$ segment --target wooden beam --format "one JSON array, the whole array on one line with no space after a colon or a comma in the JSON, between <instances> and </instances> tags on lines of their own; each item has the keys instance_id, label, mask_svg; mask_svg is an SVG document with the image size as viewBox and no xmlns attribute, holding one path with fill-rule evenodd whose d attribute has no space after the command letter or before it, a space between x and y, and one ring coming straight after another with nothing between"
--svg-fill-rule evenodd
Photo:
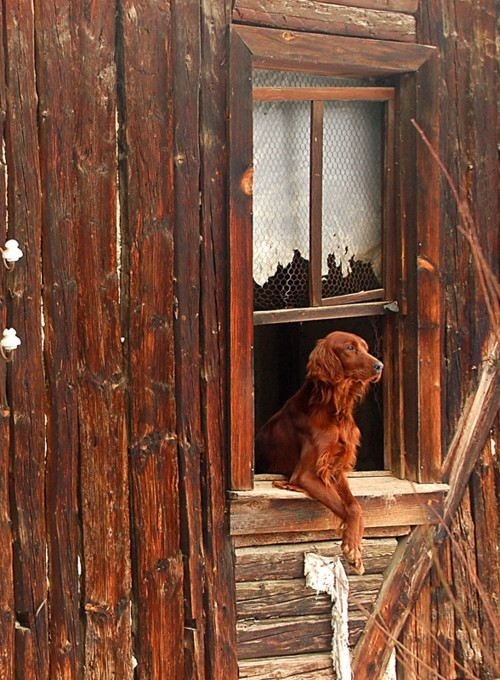
<instances>
[{"instance_id":1,"label":"wooden beam","mask_svg":"<svg viewBox=\"0 0 500 680\"><path fill-rule=\"evenodd\" d=\"M326 4L333 3L350 7L354 6L359 7L377 9L383 11L394 11L399 12L414 13L418 10L419 4L419 0L322 0L322 2Z\"/></svg>"},{"instance_id":2,"label":"wooden beam","mask_svg":"<svg viewBox=\"0 0 500 680\"><path fill-rule=\"evenodd\" d=\"M327 319L353 317L377 316L385 313L388 305L394 304L389 300L381 300L383 301L360 302L348 304L343 304L323 305L319 307L301 308L296 308L280 310L260 311L254 312L253 316L255 325L263 325L267 324L299 322L311 320Z\"/></svg>"},{"instance_id":3,"label":"wooden beam","mask_svg":"<svg viewBox=\"0 0 500 680\"><path fill-rule=\"evenodd\" d=\"M395 88L389 87L374 87L368 86L366 87L258 87L253 88L252 94L254 101L318 101L323 100L346 101L392 101L395 97Z\"/></svg>"},{"instance_id":4,"label":"wooden beam","mask_svg":"<svg viewBox=\"0 0 500 680\"><path fill-rule=\"evenodd\" d=\"M444 466L445 475L450 481L450 490L445 500L440 524L434 529L429 526L418 526L409 537L400 543L391 568L387 575L382 589L379 594L375 609L356 648L353 663L353 680L370 680L377 677L378 670L385 668L395 643L418 596L420 588L433 563L433 548L443 543L449 526L462 498L471 473L481 452L498 409L500 380L496 365L498 358L498 346L492 344L492 348L484 362L478 389L466 407L449 450L450 462Z\"/></svg>"},{"instance_id":5,"label":"wooden beam","mask_svg":"<svg viewBox=\"0 0 500 680\"><path fill-rule=\"evenodd\" d=\"M338 4L319 2L312 0L236 0L233 12L233 21L284 29L355 36L409 42L416 42L416 22L414 17L405 13L352 6L348 7Z\"/></svg>"},{"instance_id":6,"label":"wooden beam","mask_svg":"<svg viewBox=\"0 0 500 680\"><path fill-rule=\"evenodd\" d=\"M303 33L250 26L237 25L232 28L246 45L252 54L254 67L301 71L332 76L357 77L388 76L417 70L437 49L432 46L371 39Z\"/></svg>"}]
</instances>

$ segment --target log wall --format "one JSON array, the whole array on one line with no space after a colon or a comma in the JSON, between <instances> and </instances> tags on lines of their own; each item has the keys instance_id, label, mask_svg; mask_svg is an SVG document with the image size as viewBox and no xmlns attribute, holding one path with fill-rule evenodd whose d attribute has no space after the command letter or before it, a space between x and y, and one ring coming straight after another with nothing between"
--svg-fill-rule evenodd
<instances>
[{"instance_id":1,"label":"log wall","mask_svg":"<svg viewBox=\"0 0 500 680\"><path fill-rule=\"evenodd\" d=\"M226 680L242 677L331 678L329 602L304 590L301 553L318 537L303 534L297 545L287 534L265 546L240 536L234 554L230 540L226 492L228 371L227 238L229 25L256 27L396 42L403 52L416 43L437 45L438 53L417 76L402 77L403 109L415 117L438 150L462 196L469 201L488 264L497 266L497 198L495 0L376 0L235 0L127 0L87 2L80 0L0 1L0 247L8 237L18 239L25 255L10 272L0 266L0 328L15 327L23 342L10 364L0 359L0 675L7 680L59 679ZM422 582L397 644L399 678L495 678L500 674L495 658L499 583L496 543L496 431L487 442L473 443L482 450L458 510ZM404 220L418 222L421 238L410 256L421 259L413 295L421 313L422 367L432 351L444 359L422 394L419 414L449 448L466 401L476 384L490 324L468 244L458 229L457 204L416 136L407 149L417 157L419 181ZM373 534L367 542L367 577L352 577L352 642L361 632L366 615L354 606L373 607L396 539ZM442 462L431 452L422 460L424 477L433 477ZM320 549L337 551L337 545L322 533ZM442 413L429 409L439 385Z\"/></svg>"}]
</instances>

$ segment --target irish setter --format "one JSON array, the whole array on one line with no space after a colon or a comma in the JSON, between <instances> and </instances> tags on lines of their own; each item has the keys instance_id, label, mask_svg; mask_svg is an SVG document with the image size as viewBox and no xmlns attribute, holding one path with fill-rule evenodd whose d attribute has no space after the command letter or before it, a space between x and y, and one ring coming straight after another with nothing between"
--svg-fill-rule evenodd
<instances>
[{"instance_id":1,"label":"irish setter","mask_svg":"<svg viewBox=\"0 0 500 680\"><path fill-rule=\"evenodd\" d=\"M303 492L322 503L342 520L342 550L348 561L359 574L364 572L361 554L361 542L363 531L363 520L360 506L353 496L348 483L347 473L354 468L360 433L353 416L355 406L364 396L370 384L380 380L384 364L368 353L367 343L361 338L351 333L335 331L318 341L308 359L306 379L302 386L260 430L256 437L256 468L271 473L280 473L289 477L287 482L274 482L275 486Z\"/></svg>"}]
</instances>

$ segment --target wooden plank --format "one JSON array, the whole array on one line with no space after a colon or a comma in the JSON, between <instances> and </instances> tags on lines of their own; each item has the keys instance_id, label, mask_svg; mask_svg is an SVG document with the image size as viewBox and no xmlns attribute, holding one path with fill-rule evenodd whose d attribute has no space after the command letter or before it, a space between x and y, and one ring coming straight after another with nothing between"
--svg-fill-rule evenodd
<instances>
[{"instance_id":1,"label":"wooden plank","mask_svg":"<svg viewBox=\"0 0 500 680\"><path fill-rule=\"evenodd\" d=\"M245 547L236 550L235 561L235 577L237 582L271 580L298 579L304 576L304 552L316 552L327 557L336 557L341 556L340 541L319 541L314 542L295 544ZM398 542L394 539L364 539L364 559L365 571L367 575L384 573L392 558Z\"/></svg>"},{"instance_id":2,"label":"wooden plank","mask_svg":"<svg viewBox=\"0 0 500 680\"><path fill-rule=\"evenodd\" d=\"M331 625L331 612L326 616L301 616L289 618L270 619L261 621L249 621L239 622L237 626L238 638L238 655L240 659L259 658L273 656L286 656L293 653L302 654L327 651L331 649L332 630ZM349 622L349 634L350 644L355 644L364 626L365 620L362 616L351 616Z\"/></svg>"},{"instance_id":3,"label":"wooden plank","mask_svg":"<svg viewBox=\"0 0 500 680\"><path fill-rule=\"evenodd\" d=\"M7 363L0 359L0 450L2 454L0 458L0 544L2 548L0 552L0 608L0 678L14 678L14 659L15 611L14 598L11 514L9 491L9 473L11 462L11 444L10 440L11 412L7 392ZM0 243L2 247L8 237L7 184L8 180L5 153L7 98L5 75L5 41L0 47L0 143L1 147L0 166ZM8 303L5 286L0 286L0 331L8 327ZM0 4L0 25L4 26L4 8ZM3 270L1 279L7 283L9 274ZM0 267L4 268L2 260Z\"/></svg>"},{"instance_id":4,"label":"wooden plank","mask_svg":"<svg viewBox=\"0 0 500 680\"><path fill-rule=\"evenodd\" d=\"M472 511L476 544L475 562L477 570L477 578L482 587L478 592L478 607L482 645L488 650L494 650L498 641L495 631L495 621L486 606L492 593L500 593L500 572L497 551L497 541L499 525L495 477L495 444L498 440L498 420L472 475L470 485L472 501ZM492 676L497 672L489 660L485 659L485 667Z\"/></svg>"},{"instance_id":5,"label":"wooden plank","mask_svg":"<svg viewBox=\"0 0 500 680\"><path fill-rule=\"evenodd\" d=\"M386 575L384 585L379 594L374 613L369 620L355 653L353 664L354 680L370 679L376 669L385 667L393 647L393 640L397 639L418 596L420 588L432 565L433 555L432 546L441 544L447 536L447 530L463 496L470 474L484 445L498 407L498 387L499 379L493 352L484 360L478 393L483 395L481 399L471 399L467 408L464 412L448 455L452 454L449 471L450 489L444 502L442 520L435 530L428 526L417 527L410 536L399 544L391 569Z\"/></svg>"},{"instance_id":6,"label":"wooden plank","mask_svg":"<svg viewBox=\"0 0 500 680\"><path fill-rule=\"evenodd\" d=\"M331 531L305 532L290 532L267 534L249 534L234 536L232 538L232 543L235 548L255 546L289 544L320 541L326 541L340 538L340 531L337 532ZM382 538L406 536L410 533L410 526L395 526L393 527L370 527L364 529L364 538Z\"/></svg>"},{"instance_id":7,"label":"wooden plank","mask_svg":"<svg viewBox=\"0 0 500 680\"><path fill-rule=\"evenodd\" d=\"M130 360L130 452L135 580L135 638L136 678L180 677L184 674L183 651L183 568L180 541L179 479L176 436L174 334L171 310L174 297L173 207L174 177L173 164L172 65L171 42L164 38L173 32L171 15L160 3L148 2L139 5L125 1L120 12L119 72L123 79L120 94L120 112L122 157L121 170L121 206L123 298L129 305L130 313L123 319L129 324L127 341Z\"/></svg>"},{"instance_id":8,"label":"wooden plank","mask_svg":"<svg viewBox=\"0 0 500 680\"><path fill-rule=\"evenodd\" d=\"M416 293L417 317L417 347L419 371L418 390L418 423L419 459L417 463L417 481L426 482L439 480L443 453L442 430L442 388L441 384L442 362L441 358L444 338L443 309L443 293L441 285L442 236L441 231L442 200L439 168L423 144L417 144L416 153L417 193L416 197L417 251ZM438 92L442 75L440 59L442 55L436 54L423 65L416 76L417 88L426 95L417 98L416 115L420 125L424 127L431 143L439 149L441 101ZM433 44L439 44L439 38L443 30L440 8L430 8L420 15L419 33Z\"/></svg>"},{"instance_id":9,"label":"wooden plank","mask_svg":"<svg viewBox=\"0 0 500 680\"><path fill-rule=\"evenodd\" d=\"M416 38L415 18L407 14L352 6L347 8L341 4L320 2L308 0L237 0L233 12L233 21L288 30L293 30L374 38L408 42L414 42Z\"/></svg>"},{"instance_id":10,"label":"wooden plank","mask_svg":"<svg viewBox=\"0 0 500 680\"><path fill-rule=\"evenodd\" d=\"M456 673L454 652L455 640L455 608L447 593L448 587L452 582L451 551L449 541L440 546L437 555L437 563L433 567L431 573L431 587L433 622L434 644L434 659L439 659L439 673L446 678L452 677Z\"/></svg>"},{"instance_id":11,"label":"wooden plank","mask_svg":"<svg viewBox=\"0 0 500 680\"><path fill-rule=\"evenodd\" d=\"M311 306L320 306L322 296L322 280L321 276L322 256L322 221L323 203L322 199L323 191L323 128L324 106L322 101L311 101L310 132L310 172L309 195L309 282L309 301Z\"/></svg>"},{"instance_id":12,"label":"wooden plank","mask_svg":"<svg viewBox=\"0 0 500 680\"><path fill-rule=\"evenodd\" d=\"M254 67L302 71L320 74L350 77L365 77L394 75L417 70L435 51L434 47L407 43L315 34L310 34L272 29L238 25L233 27L233 32L237 33L252 53Z\"/></svg>"},{"instance_id":13,"label":"wooden plank","mask_svg":"<svg viewBox=\"0 0 500 680\"><path fill-rule=\"evenodd\" d=\"M77 284L75 280L77 261L75 228L78 223L75 198L77 194L73 155L68 151L76 146L76 120L72 112L78 108L79 95L75 90L75 68L79 49L76 31L66 31L71 22L71 4L61 2L57 9L50 3L44 3L44 10L36 13L37 72L40 118L40 159L43 196L43 230L42 247L45 377L48 391L47 420L46 494L48 531L50 632L50 676L76 678L83 672L83 638L81 626L79 562L81 554L78 487L79 469L77 368L78 354ZM61 45L60 38L64 33L68 37Z\"/></svg>"},{"instance_id":14,"label":"wooden plank","mask_svg":"<svg viewBox=\"0 0 500 680\"><path fill-rule=\"evenodd\" d=\"M227 103L229 87L229 66L227 58L227 25L229 21L227 3L223 0L201 0L201 50L200 130L202 163L201 182L201 235L202 241L200 269L200 304L203 311L202 336L201 395L206 454L202 472L203 485L205 490L203 507L204 529L206 544L204 559L206 621L207 677L224 679L238 678L236 639L236 611L234 595L234 569L228 521L226 491L228 487L227 462L227 409L228 405L227 362L227 285L228 269L227 265L228 201L229 159L227 151Z\"/></svg>"},{"instance_id":15,"label":"wooden plank","mask_svg":"<svg viewBox=\"0 0 500 680\"><path fill-rule=\"evenodd\" d=\"M332 680L334 676L332 665L331 654L322 653L274 657L260 659L243 660L239 662L240 679L251 678L255 680L268 680L274 677L278 677L288 680Z\"/></svg>"},{"instance_id":16,"label":"wooden plank","mask_svg":"<svg viewBox=\"0 0 500 680\"><path fill-rule=\"evenodd\" d=\"M332 305L310 308L300 308L271 311L260 311L254 312L253 316L255 325L262 325L274 323L291 323L324 319L377 316L385 313L388 305L392 305L394 301L386 300L374 302L360 302L356 303Z\"/></svg>"},{"instance_id":17,"label":"wooden plank","mask_svg":"<svg viewBox=\"0 0 500 680\"><path fill-rule=\"evenodd\" d=\"M253 163L251 75L251 54L233 28L231 36L229 128L230 149L229 244L229 307L230 355L229 382L233 387L230 393L230 407L229 436L231 456L231 473L230 484L232 489L251 489L253 480L252 445L254 437L252 345L253 330L252 248L252 227L251 218Z\"/></svg>"},{"instance_id":18,"label":"wooden plank","mask_svg":"<svg viewBox=\"0 0 500 680\"><path fill-rule=\"evenodd\" d=\"M200 396L200 312L199 290L200 286L200 184L201 162L200 135L200 72L201 66L200 43L201 8L199 0L189 0L174 5L172 15L172 48L174 79L173 99L174 133L174 193L175 215L174 230L175 322L174 326L176 373L175 399L176 403L179 469L182 481L181 500L181 514L185 571L185 621L189 622L185 630L184 677L198 677L202 680L207 677L205 658L208 653L206 646L204 571L203 505L201 468L206 446L203 435Z\"/></svg>"},{"instance_id":19,"label":"wooden plank","mask_svg":"<svg viewBox=\"0 0 500 680\"><path fill-rule=\"evenodd\" d=\"M332 100L337 101L392 101L395 96L395 89L391 87L316 87L312 88L306 87L253 87L252 94L254 101L328 101Z\"/></svg>"},{"instance_id":20,"label":"wooden plank","mask_svg":"<svg viewBox=\"0 0 500 680\"><path fill-rule=\"evenodd\" d=\"M399 12L415 13L418 9L419 5L419 0L321 0L322 2L327 3L334 2L335 4L339 4L351 7L362 7L383 10L389 10Z\"/></svg>"},{"instance_id":21,"label":"wooden plank","mask_svg":"<svg viewBox=\"0 0 500 680\"><path fill-rule=\"evenodd\" d=\"M42 215L41 210L39 151L37 124L37 85L35 75L35 58L33 5L30 1L20 0L4 6L4 35L6 42L7 117L6 153L8 173L9 236L18 240L26 255L9 275L8 288L10 313L9 324L15 328L23 343L17 350L9 372L10 402L14 429L12 433L10 477L14 562L16 623L16 666L26 680L49 677L47 564L46 547L44 380L40 315L41 303L41 271L40 260Z\"/></svg>"},{"instance_id":22,"label":"wooden plank","mask_svg":"<svg viewBox=\"0 0 500 680\"><path fill-rule=\"evenodd\" d=\"M339 519L324 506L301 493L275 488L270 483L262 482L257 485L253 491L243 492L231 492L231 534L236 535L250 533L268 533L292 531L308 531L339 530ZM424 524L435 521L442 508L443 497L447 489L446 485L414 485L407 481L388 478L381 478L376 485L364 478L353 478L350 484L354 495L360 503L363 510L365 526L410 525Z\"/></svg>"},{"instance_id":23,"label":"wooden plank","mask_svg":"<svg viewBox=\"0 0 500 680\"><path fill-rule=\"evenodd\" d=\"M238 620L257 620L271 618L283 618L297 616L328 615L331 611L331 598L325 594L318 593L305 586L304 578L296 579L246 582L238 583L236 589ZM350 611L366 615L373 605L383 580L382 573L360 577L354 576L349 577L349 603Z\"/></svg>"},{"instance_id":24,"label":"wooden plank","mask_svg":"<svg viewBox=\"0 0 500 680\"><path fill-rule=\"evenodd\" d=\"M83 607L85 620L85 672L96 678L116 676L125 680L132 677L130 527L129 516L126 377L122 353L117 252L117 179L115 33L115 7L107 4L95 4L90 7L79 5L71 7L71 19L78 27L78 60L74 67L78 75L79 99L75 146L72 151L77 185L75 239L77 266L75 270L78 296L78 401L82 522ZM88 200L96 195L100 200Z\"/></svg>"}]
</instances>

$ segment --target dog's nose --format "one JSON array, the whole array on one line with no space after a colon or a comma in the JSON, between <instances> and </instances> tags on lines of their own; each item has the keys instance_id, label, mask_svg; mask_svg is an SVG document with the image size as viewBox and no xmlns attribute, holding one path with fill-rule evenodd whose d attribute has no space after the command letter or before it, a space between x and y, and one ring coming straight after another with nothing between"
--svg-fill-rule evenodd
<instances>
[{"instance_id":1,"label":"dog's nose","mask_svg":"<svg viewBox=\"0 0 500 680\"><path fill-rule=\"evenodd\" d=\"M382 362L376 362L373 367L374 372L377 373L381 373L384 367Z\"/></svg>"}]
</instances>

